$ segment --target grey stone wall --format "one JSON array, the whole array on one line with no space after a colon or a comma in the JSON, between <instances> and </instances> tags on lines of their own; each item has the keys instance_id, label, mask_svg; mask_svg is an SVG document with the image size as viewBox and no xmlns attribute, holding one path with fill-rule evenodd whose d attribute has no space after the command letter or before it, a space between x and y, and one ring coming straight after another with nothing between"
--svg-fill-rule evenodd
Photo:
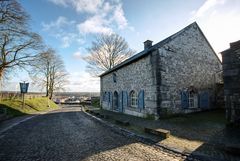
<instances>
[{"instance_id":1,"label":"grey stone wall","mask_svg":"<svg viewBox=\"0 0 240 161\"><path fill-rule=\"evenodd\" d=\"M171 41L159 49L159 53L160 57L159 66L161 66L161 85L160 89L161 97L161 111L173 113L179 113L182 111L181 104L181 96L180 94L181 90L187 89L191 86L195 87L197 90L201 90L210 88L214 88L215 81L215 74L221 70L221 64L219 60L199 29L196 24L195 24L176 37Z\"/></svg>"},{"instance_id":2,"label":"grey stone wall","mask_svg":"<svg viewBox=\"0 0 240 161\"><path fill-rule=\"evenodd\" d=\"M222 52L223 60L223 66L224 86L224 92L225 100L226 116L229 123L236 123L240 124L240 39L239 41L232 43L230 43L230 49L227 50Z\"/></svg>"},{"instance_id":3,"label":"grey stone wall","mask_svg":"<svg viewBox=\"0 0 240 161\"><path fill-rule=\"evenodd\" d=\"M141 111L137 108L129 107L125 108L123 112L129 114L143 117L147 115L148 114L156 114L156 89L155 85L156 85L154 70L152 68L152 63L151 54L149 55L144 57L135 62L132 63L106 75L101 77L101 95L102 97L104 92L110 92L114 93L115 90L119 93L122 91L127 91L129 97L130 92L134 89L137 93L141 90L144 90L144 98L145 106L144 110L141 110ZM103 99L101 99L102 108L105 109L111 110L107 102L103 101ZM113 81L113 73L117 74L116 75L116 82Z\"/></svg>"}]
</instances>

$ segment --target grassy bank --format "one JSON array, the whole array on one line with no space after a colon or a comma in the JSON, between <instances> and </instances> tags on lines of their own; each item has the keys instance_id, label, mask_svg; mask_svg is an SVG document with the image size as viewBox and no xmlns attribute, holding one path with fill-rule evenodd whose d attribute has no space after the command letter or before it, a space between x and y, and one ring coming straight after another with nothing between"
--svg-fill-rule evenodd
<instances>
[{"instance_id":1,"label":"grassy bank","mask_svg":"<svg viewBox=\"0 0 240 161\"><path fill-rule=\"evenodd\" d=\"M22 107L22 100L16 99L9 99L1 100L0 103L0 108L5 108L7 111L7 115L14 116L19 116L27 114L33 114L44 111L48 111L53 110L58 108L58 106L52 101L45 97L39 97L41 98L37 98L27 99L25 101L25 105L26 106Z\"/></svg>"}]
</instances>

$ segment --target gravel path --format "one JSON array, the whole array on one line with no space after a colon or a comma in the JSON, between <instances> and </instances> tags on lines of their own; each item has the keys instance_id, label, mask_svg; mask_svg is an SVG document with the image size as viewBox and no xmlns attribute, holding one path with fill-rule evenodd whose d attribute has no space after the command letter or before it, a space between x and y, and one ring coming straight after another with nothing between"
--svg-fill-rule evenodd
<instances>
[{"instance_id":1,"label":"gravel path","mask_svg":"<svg viewBox=\"0 0 240 161\"><path fill-rule=\"evenodd\" d=\"M0 135L0 161L23 160L54 160L58 161L63 160L102 160L100 161L108 160L134 160L138 161L145 160L167 160L172 161L186 159L178 155L164 151L149 145L145 144L112 131L111 129L104 126L92 119L88 116L80 111L80 109L72 108L64 108L64 109L32 118L32 119L22 123L5 132Z\"/></svg>"}]
</instances>

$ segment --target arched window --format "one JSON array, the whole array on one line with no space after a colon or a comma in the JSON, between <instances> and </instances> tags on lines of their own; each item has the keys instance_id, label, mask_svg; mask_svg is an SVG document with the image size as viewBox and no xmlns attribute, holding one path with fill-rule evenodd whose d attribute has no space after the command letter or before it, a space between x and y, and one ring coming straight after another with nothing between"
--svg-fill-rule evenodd
<instances>
[{"instance_id":1,"label":"arched window","mask_svg":"<svg viewBox=\"0 0 240 161\"><path fill-rule=\"evenodd\" d=\"M118 103L119 99L118 101L118 92L116 91L114 92L113 101L113 110L118 110L118 105L119 107Z\"/></svg>"},{"instance_id":2,"label":"arched window","mask_svg":"<svg viewBox=\"0 0 240 161\"><path fill-rule=\"evenodd\" d=\"M116 83L117 81L117 77L116 73L113 73L113 82Z\"/></svg>"},{"instance_id":3,"label":"arched window","mask_svg":"<svg viewBox=\"0 0 240 161\"><path fill-rule=\"evenodd\" d=\"M104 92L103 99L103 101L107 101L107 92Z\"/></svg>"},{"instance_id":4,"label":"arched window","mask_svg":"<svg viewBox=\"0 0 240 161\"><path fill-rule=\"evenodd\" d=\"M131 107L137 107L138 103L138 99L137 94L134 90L130 92L130 97Z\"/></svg>"},{"instance_id":5,"label":"arched window","mask_svg":"<svg viewBox=\"0 0 240 161\"><path fill-rule=\"evenodd\" d=\"M194 95L193 91L190 91L189 94L189 108L194 108Z\"/></svg>"}]
</instances>

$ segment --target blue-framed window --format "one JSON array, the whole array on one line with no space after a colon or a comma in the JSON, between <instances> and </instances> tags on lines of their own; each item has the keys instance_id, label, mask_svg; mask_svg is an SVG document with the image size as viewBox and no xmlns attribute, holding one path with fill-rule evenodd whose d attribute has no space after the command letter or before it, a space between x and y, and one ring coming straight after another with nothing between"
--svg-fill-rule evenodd
<instances>
[{"instance_id":1,"label":"blue-framed window","mask_svg":"<svg viewBox=\"0 0 240 161\"><path fill-rule=\"evenodd\" d=\"M108 96L107 92L104 92L103 97L103 101L108 101L107 95Z\"/></svg>"},{"instance_id":2,"label":"blue-framed window","mask_svg":"<svg viewBox=\"0 0 240 161\"><path fill-rule=\"evenodd\" d=\"M130 93L130 106L135 108L138 107L138 98L137 91L136 93L133 89Z\"/></svg>"}]
</instances>

